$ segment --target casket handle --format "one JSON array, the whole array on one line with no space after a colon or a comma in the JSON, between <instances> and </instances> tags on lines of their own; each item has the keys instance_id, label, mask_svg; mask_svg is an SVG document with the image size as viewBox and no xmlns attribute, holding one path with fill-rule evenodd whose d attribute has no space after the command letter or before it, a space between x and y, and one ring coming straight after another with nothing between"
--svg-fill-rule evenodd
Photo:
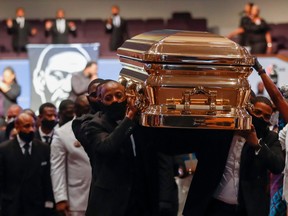
<instances>
[{"instance_id":1,"label":"casket handle","mask_svg":"<svg viewBox=\"0 0 288 216\"><path fill-rule=\"evenodd\" d=\"M197 86L191 90L187 90L183 92L182 97L182 103L184 104L184 108L183 109L182 114L189 114L191 113L190 106L191 96L196 95L202 94L208 97L208 99L209 109L208 114L215 115L216 113L216 103L217 91L208 90L206 89L202 86Z\"/></svg>"}]
</instances>

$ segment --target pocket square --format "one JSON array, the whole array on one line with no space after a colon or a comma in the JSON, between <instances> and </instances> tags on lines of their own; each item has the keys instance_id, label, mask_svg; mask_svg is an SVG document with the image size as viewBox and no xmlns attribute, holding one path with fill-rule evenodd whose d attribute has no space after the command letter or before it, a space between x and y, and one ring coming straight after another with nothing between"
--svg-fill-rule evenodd
<instances>
[{"instance_id":1,"label":"pocket square","mask_svg":"<svg viewBox=\"0 0 288 216\"><path fill-rule=\"evenodd\" d=\"M42 163L41 161L41 166L43 166L47 165L47 161L43 161Z\"/></svg>"}]
</instances>

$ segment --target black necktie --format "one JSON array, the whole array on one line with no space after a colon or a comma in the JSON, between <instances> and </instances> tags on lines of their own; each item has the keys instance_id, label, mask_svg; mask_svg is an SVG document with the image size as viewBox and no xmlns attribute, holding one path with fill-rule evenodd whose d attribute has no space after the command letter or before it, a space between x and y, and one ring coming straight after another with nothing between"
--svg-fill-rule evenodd
<instances>
[{"instance_id":1,"label":"black necktie","mask_svg":"<svg viewBox=\"0 0 288 216\"><path fill-rule=\"evenodd\" d=\"M29 149L30 145L29 147L29 143L26 143L24 146L24 155L25 157L29 157L30 156Z\"/></svg>"},{"instance_id":2,"label":"black necktie","mask_svg":"<svg viewBox=\"0 0 288 216\"><path fill-rule=\"evenodd\" d=\"M46 143L49 144L50 138L49 136L43 136L43 138L44 138Z\"/></svg>"}]
</instances>

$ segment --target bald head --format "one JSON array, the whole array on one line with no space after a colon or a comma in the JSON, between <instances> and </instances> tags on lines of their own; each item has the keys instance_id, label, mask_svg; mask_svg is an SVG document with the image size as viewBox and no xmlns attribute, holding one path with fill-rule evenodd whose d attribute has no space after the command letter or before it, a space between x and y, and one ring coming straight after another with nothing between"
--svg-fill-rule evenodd
<instances>
[{"instance_id":1,"label":"bald head","mask_svg":"<svg viewBox=\"0 0 288 216\"><path fill-rule=\"evenodd\" d=\"M83 114L87 114L89 112L90 108L90 106L87 98L86 95L81 95L77 97L75 101L74 108L75 113L77 117L79 117L83 115Z\"/></svg>"},{"instance_id":2,"label":"bald head","mask_svg":"<svg viewBox=\"0 0 288 216\"><path fill-rule=\"evenodd\" d=\"M24 17L25 15L25 13L24 8L20 7L16 9L16 17Z\"/></svg>"},{"instance_id":3,"label":"bald head","mask_svg":"<svg viewBox=\"0 0 288 216\"><path fill-rule=\"evenodd\" d=\"M35 121L33 117L30 114L26 113L22 113L18 115L18 116L15 120L15 128L19 134L20 131L29 133L27 132L33 131L34 133L35 127Z\"/></svg>"},{"instance_id":4,"label":"bald head","mask_svg":"<svg viewBox=\"0 0 288 216\"><path fill-rule=\"evenodd\" d=\"M56 18L61 19L65 17L65 13L63 9L58 9L56 13Z\"/></svg>"},{"instance_id":5,"label":"bald head","mask_svg":"<svg viewBox=\"0 0 288 216\"><path fill-rule=\"evenodd\" d=\"M117 15L119 14L120 10L119 6L118 5L114 5L111 7L111 11L112 15L116 16Z\"/></svg>"},{"instance_id":6,"label":"bald head","mask_svg":"<svg viewBox=\"0 0 288 216\"><path fill-rule=\"evenodd\" d=\"M22 107L20 107L20 106L16 104L12 104L8 109L6 114L7 120L5 121L9 122L17 117L22 111Z\"/></svg>"}]
</instances>

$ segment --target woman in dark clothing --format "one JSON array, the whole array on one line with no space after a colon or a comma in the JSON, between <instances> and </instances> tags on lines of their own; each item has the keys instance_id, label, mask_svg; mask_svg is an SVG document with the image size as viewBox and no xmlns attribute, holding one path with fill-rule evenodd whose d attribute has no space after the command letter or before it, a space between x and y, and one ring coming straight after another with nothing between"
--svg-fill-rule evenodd
<instances>
[{"instance_id":1,"label":"woman in dark clothing","mask_svg":"<svg viewBox=\"0 0 288 216\"><path fill-rule=\"evenodd\" d=\"M259 16L260 12L259 7L256 5L247 4L245 7L246 15L241 20L240 27L235 30L227 36L227 37L231 39L237 35L241 35L242 37L240 41L239 42L240 45L249 47L251 54L266 54L264 53L271 54L272 52L272 39L269 26L264 19L263 19ZM251 8L250 10L248 9Z\"/></svg>"},{"instance_id":2,"label":"woman in dark clothing","mask_svg":"<svg viewBox=\"0 0 288 216\"><path fill-rule=\"evenodd\" d=\"M251 48L251 54L259 54L272 53L272 41L269 27L265 20L260 17L259 15L260 11L258 6L254 5L251 10L251 21L247 23L244 27L244 32L245 30L248 40L248 44Z\"/></svg>"},{"instance_id":3,"label":"woman in dark clothing","mask_svg":"<svg viewBox=\"0 0 288 216\"><path fill-rule=\"evenodd\" d=\"M18 84L16 80L16 75L14 71L11 67L6 67L3 72L3 76L1 81L0 82L0 114L1 114L5 115L9 107L13 104L17 104L17 99L18 97L21 93L21 88Z\"/></svg>"}]
</instances>

